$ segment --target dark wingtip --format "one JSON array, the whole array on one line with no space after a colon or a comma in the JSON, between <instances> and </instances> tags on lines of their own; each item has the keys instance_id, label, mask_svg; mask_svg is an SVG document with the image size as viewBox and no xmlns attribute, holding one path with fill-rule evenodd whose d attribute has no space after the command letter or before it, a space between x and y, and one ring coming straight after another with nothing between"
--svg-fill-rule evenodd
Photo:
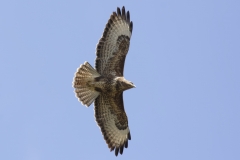
<instances>
[{"instance_id":1,"label":"dark wingtip","mask_svg":"<svg viewBox=\"0 0 240 160\"><path fill-rule=\"evenodd\" d=\"M126 140L125 144L125 148L128 148L128 140Z\"/></svg>"},{"instance_id":2,"label":"dark wingtip","mask_svg":"<svg viewBox=\"0 0 240 160\"><path fill-rule=\"evenodd\" d=\"M130 13L131 12L127 11L127 22L130 23Z\"/></svg>"},{"instance_id":3,"label":"dark wingtip","mask_svg":"<svg viewBox=\"0 0 240 160\"><path fill-rule=\"evenodd\" d=\"M119 7L117 7L117 12L120 17L121 15L121 11Z\"/></svg>"},{"instance_id":4,"label":"dark wingtip","mask_svg":"<svg viewBox=\"0 0 240 160\"><path fill-rule=\"evenodd\" d=\"M130 25L130 30L132 33L133 27L133 22L131 20Z\"/></svg>"},{"instance_id":5,"label":"dark wingtip","mask_svg":"<svg viewBox=\"0 0 240 160\"><path fill-rule=\"evenodd\" d=\"M119 148L116 148L115 151L115 155L118 156Z\"/></svg>"},{"instance_id":6,"label":"dark wingtip","mask_svg":"<svg viewBox=\"0 0 240 160\"><path fill-rule=\"evenodd\" d=\"M128 139L131 140L131 135L129 131L128 135Z\"/></svg>"},{"instance_id":7,"label":"dark wingtip","mask_svg":"<svg viewBox=\"0 0 240 160\"><path fill-rule=\"evenodd\" d=\"M125 21L126 20L125 9L124 5L122 8L122 17Z\"/></svg>"},{"instance_id":8,"label":"dark wingtip","mask_svg":"<svg viewBox=\"0 0 240 160\"><path fill-rule=\"evenodd\" d=\"M124 149L124 145L123 144L120 148L120 154L122 155Z\"/></svg>"},{"instance_id":9,"label":"dark wingtip","mask_svg":"<svg viewBox=\"0 0 240 160\"><path fill-rule=\"evenodd\" d=\"M112 152L115 148L116 147L111 147L110 151Z\"/></svg>"},{"instance_id":10,"label":"dark wingtip","mask_svg":"<svg viewBox=\"0 0 240 160\"><path fill-rule=\"evenodd\" d=\"M112 12L114 13L112 14L114 17L118 15L117 14L116 12Z\"/></svg>"},{"instance_id":11,"label":"dark wingtip","mask_svg":"<svg viewBox=\"0 0 240 160\"><path fill-rule=\"evenodd\" d=\"M126 13L125 6L124 7L123 5L122 10L118 7L117 8L117 12L113 12L113 14L111 15L116 16L121 16L123 20L125 20L129 25L129 29L132 34L133 27L133 23L134 22L130 21L130 13L128 10Z\"/></svg>"}]
</instances>

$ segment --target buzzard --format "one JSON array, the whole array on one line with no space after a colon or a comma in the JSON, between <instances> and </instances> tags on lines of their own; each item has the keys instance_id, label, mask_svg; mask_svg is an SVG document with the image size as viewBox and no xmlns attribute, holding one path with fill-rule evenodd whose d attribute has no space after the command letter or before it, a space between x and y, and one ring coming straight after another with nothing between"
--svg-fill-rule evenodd
<instances>
[{"instance_id":1,"label":"buzzard","mask_svg":"<svg viewBox=\"0 0 240 160\"><path fill-rule=\"evenodd\" d=\"M111 15L105 28L102 36L97 45L96 52L95 69L87 62L86 62L78 68L73 80L73 86L75 89L76 96L82 104L88 107L94 102L95 110L95 116L97 123L99 126L106 142L111 151L115 150L115 155L121 154L123 153L123 149L128 147L128 140L131 140L130 130L128 124L128 119L124 109L123 96L123 91L135 87L133 83L127 80L123 76L124 64L126 56L129 50L130 40L133 28L133 24L130 20L130 15L129 11L125 12L125 7L123 6L121 11L119 7L116 12Z\"/></svg>"}]
</instances>

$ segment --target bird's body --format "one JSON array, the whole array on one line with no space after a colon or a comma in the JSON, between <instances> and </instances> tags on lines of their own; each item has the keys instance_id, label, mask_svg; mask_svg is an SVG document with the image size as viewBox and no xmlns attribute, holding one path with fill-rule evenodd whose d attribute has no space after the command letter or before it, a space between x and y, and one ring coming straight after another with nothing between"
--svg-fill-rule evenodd
<instances>
[{"instance_id":1,"label":"bird's body","mask_svg":"<svg viewBox=\"0 0 240 160\"><path fill-rule=\"evenodd\" d=\"M111 75L107 75L109 76L100 76L94 79L94 83L90 83L89 85L94 88L98 92L106 94L111 93L123 92L123 91L131 88L134 87L132 83L124 79L126 78L122 77L118 77Z\"/></svg>"},{"instance_id":2,"label":"bird's body","mask_svg":"<svg viewBox=\"0 0 240 160\"><path fill-rule=\"evenodd\" d=\"M131 138L127 116L124 109L123 98L123 91L135 87L132 82L128 81L123 77L123 73L125 58L129 49L131 34L133 25L130 21L130 15L128 11L126 14L124 6L121 11L118 7L117 12L113 12L106 26L102 37L97 46L97 56L95 66L96 70L87 62L86 62L78 68L73 81L73 86L75 89L76 96L82 104L88 107L94 102L95 106L95 114L96 120L101 130L105 140L112 152L115 148L115 155L122 154L123 152L123 147L128 148L128 142Z\"/></svg>"}]
</instances>

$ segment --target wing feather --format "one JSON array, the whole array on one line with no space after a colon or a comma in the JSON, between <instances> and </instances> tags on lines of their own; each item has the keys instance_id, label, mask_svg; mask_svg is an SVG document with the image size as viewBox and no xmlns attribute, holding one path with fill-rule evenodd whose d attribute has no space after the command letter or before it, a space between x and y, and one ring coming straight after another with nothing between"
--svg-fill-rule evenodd
<instances>
[{"instance_id":1,"label":"wing feather","mask_svg":"<svg viewBox=\"0 0 240 160\"><path fill-rule=\"evenodd\" d=\"M123 152L123 147L127 148L128 146L128 140L130 140L130 131L128 125L128 121L127 116L124 110L123 101L123 97L122 92L114 97L105 94L101 94L95 101L95 114L96 120L100 128L106 142L111 151L115 149L115 154L117 157L118 153L122 154Z\"/></svg>"},{"instance_id":2,"label":"wing feather","mask_svg":"<svg viewBox=\"0 0 240 160\"><path fill-rule=\"evenodd\" d=\"M125 58L129 49L130 41L132 33L133 25L133 24L130 20L130 15L129 11L125 12L125 8L123 5L122 9L122 13L120 9L121 8L117 8L117 13L115 12L114 11L107 23L102 36L97 45L96 51L97 57L95 63L95 67L98 72L102 75L115 74L113 75L119 76L123 76L123 70L124 66Z\"/></svg>"}]
</instances>

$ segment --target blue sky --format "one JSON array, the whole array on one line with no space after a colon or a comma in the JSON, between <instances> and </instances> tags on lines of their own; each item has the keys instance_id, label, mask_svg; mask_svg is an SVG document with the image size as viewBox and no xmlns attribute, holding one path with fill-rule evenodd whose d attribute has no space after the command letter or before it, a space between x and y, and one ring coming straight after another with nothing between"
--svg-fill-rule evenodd
<instances>
[{"instance_id":1,"label":"blue sky","mask_svg":"<svg viewBox=\"0 0 240 160\"><path fill-rule=\"evenodd\" d=\"M1 77L0 90L0 159L13 160L48 160L111 159L115 158L115 154L110 152L95 121L93 106L87 108L81 105L75 97L72 86L73 75L78 67L86 60L94 66L96 45L111 14L118 7L125 6L126 10L130 10L132 20L134 24L130 49L125 64L125 78L133 82L138 87L124 92L124 102L129 121L132 139L129 143L129 148L124 150L124 154L117 157L119 159L136 159L140 160L151 159L178 160L233 160L240 159L240 129L239 125L240 119L240 25L240 1L228 0L200 0L192 1L188 0L148 1L86 1L70 1L22 0L0 1L0 71Z\"/></svg>"}]
</instances>

